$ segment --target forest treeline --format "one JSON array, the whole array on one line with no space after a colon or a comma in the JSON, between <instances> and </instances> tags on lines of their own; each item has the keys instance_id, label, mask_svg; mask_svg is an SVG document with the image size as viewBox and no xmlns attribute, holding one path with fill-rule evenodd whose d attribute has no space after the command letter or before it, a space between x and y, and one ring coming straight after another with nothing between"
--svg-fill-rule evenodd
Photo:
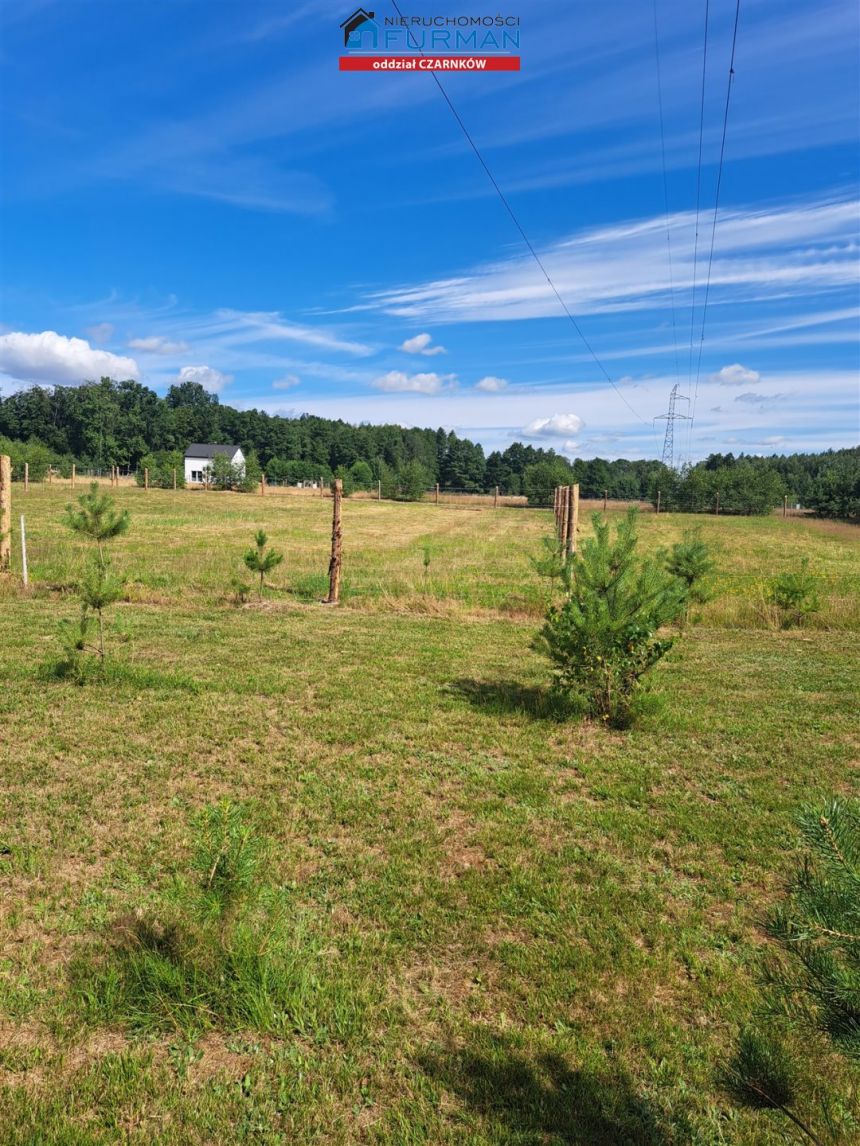
<instances>
[{"instance_id":1,"label":"forest treeline","mask_svg":"<svg viewBox=\"0 0 860 1146\"><path fill-rule=\"evenodd\" d=\"M531 504L550 504L555 485L579 482L582 497L655 501L659 489L662 507L679 510L748 513L768 512L784 498L832 517L860 517L860 449L765 457L714 454L696 465L674 472L655 460L566 459L551 449L515 442L486 456L481 445L447 430L350 423L304 414L293 418L230 407L195 382L171 386L163 398L139 382L105 379L76 386L26 388L0 401L0 452L11 453L17 477L28 461L32 480L40 480L51 464L68 473L73 462L83 469L106 470L115 465L134 473L145 467L165 479L191 442L228 442L240 445L254 468L262 468L271 482L295 482L343 476L347 490L382 483L385 495L415 498L438 482L443 490L490 492L497 486L503 494L527 496Z\"/></svg>"}]
</instances>

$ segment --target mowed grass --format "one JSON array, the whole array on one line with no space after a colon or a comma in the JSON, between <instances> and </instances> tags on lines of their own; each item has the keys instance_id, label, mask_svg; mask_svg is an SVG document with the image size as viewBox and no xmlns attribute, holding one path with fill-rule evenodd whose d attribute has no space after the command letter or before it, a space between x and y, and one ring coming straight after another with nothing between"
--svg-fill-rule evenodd
<instances>
[{"instance_id":1,"label":"mowed grass","mask_svg":"<svg viewBox=\"0 0 860 1146\"><path fill-rule=\"evenodd\" d=\"M660 708L628 734L551 718L545 664L528 648L546 592L527 562L551 524L550 513L345 502L345 605L338 610L319 606L328 554L330 501L120 489L133 527L114 547L116 567L129 576L129 600L117 606L110 679L83 687L43 680L39 666L57 655L56 622L77 609L64 589L75 577L82 551L59 523L68 490L16 487L15 514L27 514L33 588L28 596L8 582L0 588L0 888L0 1141L14 1143L780 1143L787 1139L774 1115L735 1110L717 1082L738 1030L757 1007L756 971L767 944L761 924L793 861L795 810L832 792L858 794L857 534L794 520L697 519L718 554L720 595L654 674ZM252 822L275 843L268 878L288 897L294 986L266 1031L218 1021L152 1031L114 1017L91 995L97 969L110 964L118 919L161 913L189 869L194 813L224 797L243 803ZM822 610L814 628L781 633L756 600L764 579L807 558L821 580ZM287 556L263 605L231 606L228 584L259 525ZM643 548L670 544L692 520L642 515ZM818 1056L808 1102L847 1087L843 1068Z\"/></svg>"}]
</instances>

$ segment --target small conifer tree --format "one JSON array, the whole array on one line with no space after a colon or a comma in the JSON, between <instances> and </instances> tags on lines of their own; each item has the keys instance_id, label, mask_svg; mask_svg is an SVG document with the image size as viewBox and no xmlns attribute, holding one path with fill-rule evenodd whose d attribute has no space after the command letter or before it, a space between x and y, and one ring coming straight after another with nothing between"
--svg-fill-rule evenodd
<instances>
[{"instance_id":1,"label":"small conifer tree","mask_svg":"<svg viewBox=\"0 0 860 1146\"><path fill-rule=\"evenodd\" d=\"M797 820L807 848L788 885L786 901L771 913L767 926L781 953L765 962L763 978L766 992L762 1018L742 1032L725 1081L732 1096L744 1105L783 1112L813 1143L822 1141L797 1111L803 1096L801 1082L810 1071L809 1050L819 1043L840 1055L856 1067L860 1062L860 801L833 796L823 808L806 808Z\"/></svg>"},{"instance_id":2,"label":"small conifer tree","mask_svg":"<svg viewBox=\"0 0 860 1146\"><path fill-rule=\"evenodd\" d=\"M691 605L701 605L710 600L714 595L709 579L715 568L709 548L702 538L700 530L690 530L685 532L681 541L676 542L665 557L665 565L668 572L679 579L685 587L685 607L682 614L684 621L688 619Z\"/></svg>"},{"instance_id":3,"label":"small conifer tree","mask_svg":"<svg viewBox=\"0 0 860 1146\"><path fill-rule=\"evenodd\" d=\"M561 572L565 595L562 605L551 607L534 645L552 660L557 688L579 697L588 712L615 727L628 727L635 715L635 703L643 676L671 649L673 638L657 635L661 627L677 618L684 604L684 591L678 580L667 573L657 560L637 558L636 509L632 509L611 538L609 525L598 513L593 516L594 537L586 539Z\"/></svg>"},{"instance_id":4,"label":"small conifer tree","mask_svg":"<svg viewBox=\"0 0 860 1146\"><path fill-rule=\"evenodd\" d=\"M260 528L255 535L256 547L248 549L244 556L244 563L250 571L259 575L259 597L262 599L266 574L285 560L282 554L272 548L267 549L268 537L264 530Z\"/></svg>"},{"instance_id":5,"label":"small conifer tree","mask_svg":"<svg viewBox=\"0 0 860 1146\"><path fill-rule=\"evenodd\" d=\"M105 547L108 542L127 532L130 522L128 510L118 511L111 496L99 492L98 483L92 482L89 492L78 497L77 505L69 504L66 508L66 523L73 532L89 539L97 544L97 553L91 558L76 588L81 602L81 612L77 627L66 621L61 627L61 639L66 649L67 657L66 667L73 669L76 675L81 676L80 656L90 647L87 642L93 623L97 625L98 643L94 649L103 668L105 657L104 630L104 610L121 598L124 581L113 573Z\"/></svg>"}]
</instances>

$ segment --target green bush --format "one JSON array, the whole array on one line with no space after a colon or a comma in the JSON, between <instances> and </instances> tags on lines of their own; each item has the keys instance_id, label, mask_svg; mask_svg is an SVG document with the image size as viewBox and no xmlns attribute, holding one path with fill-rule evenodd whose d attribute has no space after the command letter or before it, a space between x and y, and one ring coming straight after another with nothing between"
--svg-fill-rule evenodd
<instances>
[{"instance_id":1,"label":"green bush","mask_svg":"<svg viewBox=\"0 0 860 1146\"><path fill-rule=\"evenodd\" d=\"M29 480L35 482L42 482L47 474L52 458L51 451L41 443L33 439L26 442L14 440L0 436L0 455L5 454L9 456L12 468L12 481L24 481L25 463L29 466Z\"/></svg>"},{"instance_id":2,"label":"green bush","mask_svg":"<svg viewBox=\"0 0 860 1146\"><path fill-rule=\"evenodd\" d=\"M142 457L136 470L135 477L138 486L143 486L145 482L145 471L148 470L149 482L150 487L169 489L173 488L175 474L177 488L185 488L184 456L180 451L161 450L149 453Z\"/></svg>"},{"instance_id":3,"label":"green bush","mask_svg":"<svg viewBox=\"0 0 860 1146\"><path fill-rule=\"evenodd\" d=\"M659 629L679 616L684 604L684 591L680 582L665 571L657 560L637 558L636 512L633 508L618 526L614 540L610 536L610 526L596 513L593 518L594 537L586 539L562 571L565 598L561 606L552 606L534 645L552 660L556 687L579 700L586 711L615 727L627 727L633 722L644 675L671 649L673 638L659 635Z\"/></svg>"},{"instance_id":4,"label":"green bush","mask_svg":"<svg viewBox=\"0 0 860 1146\"><path fill-rule=\"evenodd\" d=\"M808 570L808 562L804 561L799 570L785 572L772 579L768 584L766 594L768 602L778 610L782 628L801 627L811 615L819 610L820 602L817 592L817 580Z\"/></svg>"}]
</instances>

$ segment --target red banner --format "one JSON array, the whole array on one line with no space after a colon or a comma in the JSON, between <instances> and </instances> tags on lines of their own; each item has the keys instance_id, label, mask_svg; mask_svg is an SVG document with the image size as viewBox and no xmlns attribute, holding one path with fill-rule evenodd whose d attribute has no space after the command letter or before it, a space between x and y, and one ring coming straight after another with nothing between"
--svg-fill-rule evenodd
<instances>
[{"instance_id":1,"label":"red banner","mask_svg":"<svg viewBox=\"0 0 860 1146\"><path fill-rule=\"evenodd\" d=\"M435 56L427 54L422 56L389 55L343 56L339 57L339 67L341 71L407 71L472 72L495 71L520 71L520 56Z\"/></svg>"}]
</instances>

